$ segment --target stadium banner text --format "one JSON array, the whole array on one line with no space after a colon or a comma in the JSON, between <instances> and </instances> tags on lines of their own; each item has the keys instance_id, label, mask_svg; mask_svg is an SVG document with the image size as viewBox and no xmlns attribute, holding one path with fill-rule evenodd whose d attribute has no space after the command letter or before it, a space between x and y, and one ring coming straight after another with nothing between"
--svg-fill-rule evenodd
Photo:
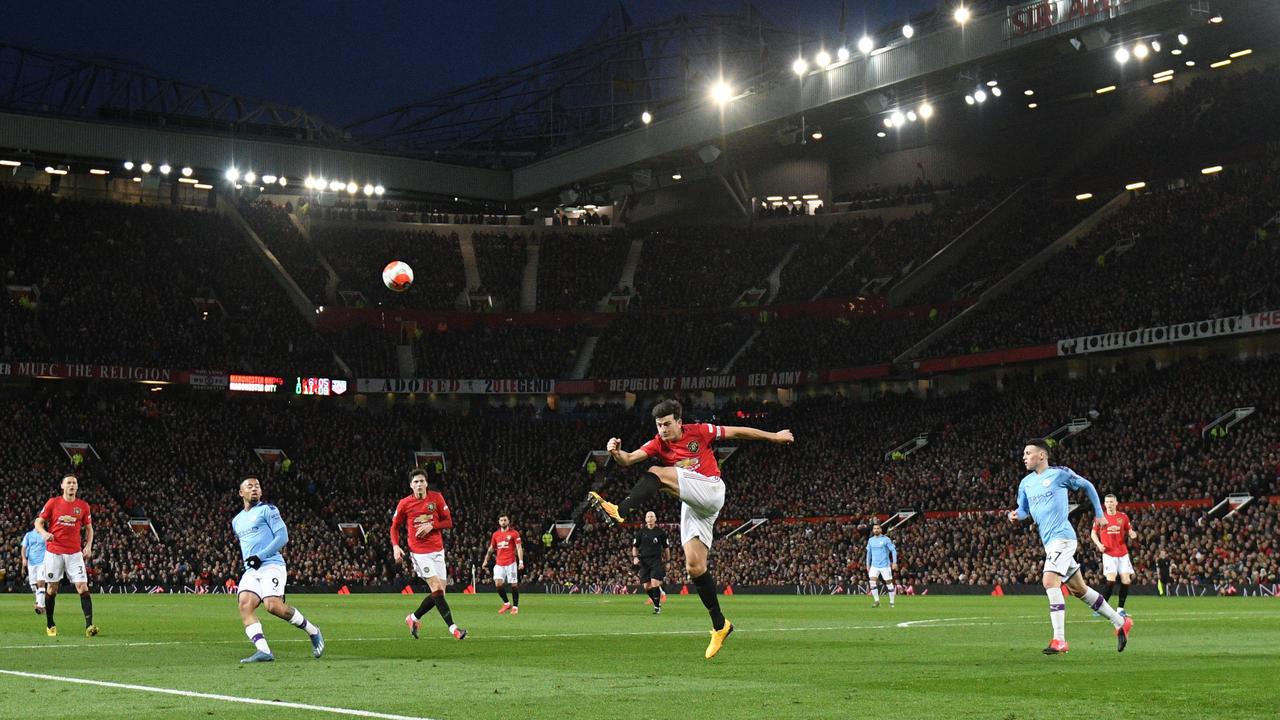
<instances>
[{"instance_id":1,"label":"stadium banner text","mask_svg":"<svg viewBox=\"0 0 1280 720\"><path fill-rule=\"evenodd\" d=\"M362 378L357 380L356 386L359 393L382 393L405 394L427 393L450 394L549 394L557 392L557 381L545 379L428 379Z\"/></svg>"},{"instance_id":2,"label":"stadium banner text","mask_svg":"<svg viewBox=\"0 0 1280 720\"><path fill-rule=\"evenodd\" d=\"M59 379L95 379L146 382L176 382L184 379L183 373L174 370L134 366L122 366L78 363L20 362L0 362L0 377L25 377Z\"/></svg>"},{"instance_id":3,"label":"stadium banner text","mask_svg":"<svg viewBox=\"0 0 1280 720\"><path fill-rule=\"evenodd\" d=\"M1280 309L1228 317L1071 338L1057 341L1058 356L1069 356L1180 342L1274 330L1280 329Z\"/></svg>"}]
</instances>

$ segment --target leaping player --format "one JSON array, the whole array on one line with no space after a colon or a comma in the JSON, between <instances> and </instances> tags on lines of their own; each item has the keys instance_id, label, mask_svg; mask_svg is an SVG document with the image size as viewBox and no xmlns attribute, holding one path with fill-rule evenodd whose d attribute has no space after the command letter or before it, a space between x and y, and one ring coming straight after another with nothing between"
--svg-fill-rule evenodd
<instances>
[{"instance_id":1,"label":"leaping player","mask_svg":"<svg viewBox=\"0 0 1280 720\"><path fill-rule=\"evenodd\" d=\"M651 466L641 475L626 498L616 505L606 500L594 491L589 493L589 501L611 521L620 524L652 498L659 490L679 498L682 504L680 525L687 572L711 618L712 625L711 638L703 657L710 659L716 655L733 628L720 609L715 582L707 567L707 559L713 539L715 522L725 502L725 488L712 447L713 442L721 440L761 440L788 445L795 441L791 430L771 432L746 427L720 426L712 424L683 424L681 403L669 398L656 404L652 412L658 434L637 450L628 452L622 449L620 438L611 438L607 444L607 451L619 465L628 466L653 458L664 466Z\"/></svg>"}]
</instances>

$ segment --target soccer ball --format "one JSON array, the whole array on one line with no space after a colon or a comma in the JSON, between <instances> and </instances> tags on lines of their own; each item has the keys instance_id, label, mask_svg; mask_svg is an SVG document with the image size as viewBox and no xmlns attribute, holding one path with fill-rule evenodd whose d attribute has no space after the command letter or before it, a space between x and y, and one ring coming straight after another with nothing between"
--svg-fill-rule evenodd
<instances>
[{"instance_id":1,"label":"soccer ball","mask_svg":"<svg viewBox=\"0 0 1280 720\"><path fill-rule=\"evenodd\" d=\"M382 271L382 279L387 288L394 292L406 292L412 284L414 279L413 270L409 265L401 261L396 260L387 264Z\"/></svg>"}]
</instances>

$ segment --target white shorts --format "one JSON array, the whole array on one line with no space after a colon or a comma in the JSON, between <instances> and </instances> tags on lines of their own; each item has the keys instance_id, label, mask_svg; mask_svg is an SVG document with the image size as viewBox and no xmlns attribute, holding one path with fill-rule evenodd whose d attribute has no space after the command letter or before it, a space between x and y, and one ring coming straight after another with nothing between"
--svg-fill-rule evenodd
<instances>
[{"instance_id":1,"label":"white shorts","mask_svg":"<svg viewBox=\"0 0 1280 720\"><path fill-rule=\"evenodd\" d=\"M430 553L411 553L412 563L415 573L423 579L439 578L447 584L448 578L445 563L445 558L443 550Z\"/></svg>"},{"instance_id":2,"label":"white shorts","mask_svg":"<svg viewBox=\"0 0 1280 720\"><path fill-rule=\"evenodd\" d=\"M287 578L287 572L285 564L274 564L264 565L257 569L248 569L241 577L238 586L238 593L250 592L262 599L270 597L284 597Z\"/></svg>"},{"instance_id":3,"label":"white shorts","mask_svg":"<svg viewBox=\"0 0 1280 720\"><path fill-rule=\"evenodd\" d=\"M65 576L71 583L88 583L87 574L82 552L78 552L71 554L62 554L47 552L41 567L42 576L47 583L59 583Z\"/></svg>"},{"instance_id":4,"label":"white shorts","mask_svg":"<svg viewBox=\"0 0 1280 720\"><path fill-rule=\"evenodd\" d=\"M493 575L495 581L501 581L510 584L519 584L518 571L518 562L514 562L506 565L495 565Z\"/></svg>"},{"instance_id":5,"label":"white shorts","mask_svg":"<svg viewBox=\"0 0 1280 720\"><path fill-rule=\"evenodd\" d=\"M1104 553L1102 566L1104 576L1133 575L1134 571L1129 554L1117 557Z\"/></svg>"},{"instance_id":6,"label":"white shorts","mask_svg":"<svg viewBox=\"0 0 1280 720\"><path fill-rule=\"evenodd\" d=\"M694 538L699 538L707 548L711 547L714 535L714 526L725 500L725 486L720 478L704 476L694 471L683 468L677 468L681 505L681 545Z\"/></svg>"},{"instance_id":7,"label":"white shorts","mask_svg":"<svg viewBox=\"0 0 1280 720\"><path fill-rule=\"evenodd\" d=\"M890 567L871 567L869 570L869 578L874 581L878 577L887 582L892 582L892 572Z\"/></svg>"},{"instance_id":8,"label":"white shorts","mask_svg":"<svg viewBox=\"0 0 1280 720\"><path fill-rule=\"evenodd\" d=\"M39 582L45 582L45 579L42 574L42 564L34 564L28 563L28 580L29 584L34 590Z\"/></svg>"},{"instance_id":9,"label":"white shorts","mask_svg":"<svg viewBox=\"0 0 1280 720\"><path fill-rule=\"evenodd\" d=\"M1077 546L1077 540L1055 539L1044 546L1046 555L1044 568L1044 572L1057 574L1064 580L1075 574L1080 568L1074 557Z\"/></svg>"}]
</instances>

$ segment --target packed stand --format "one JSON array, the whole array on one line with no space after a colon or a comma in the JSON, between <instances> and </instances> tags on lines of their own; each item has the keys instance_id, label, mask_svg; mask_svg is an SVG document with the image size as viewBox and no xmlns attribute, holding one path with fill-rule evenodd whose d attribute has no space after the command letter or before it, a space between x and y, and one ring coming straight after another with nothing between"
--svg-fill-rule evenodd
<instances>
[{"instance_id":1,"label":"packed stand","mask_svg":"<svg viewBox=\"0 0 1280 720\"><path fill-rule=\"evenodd\" d=\"M339 290L358 290L375 306L447 309L454 307L465 287L465 272L457 235L415 230L395 230L316 224L311 227L312 239L339 276ZM394 293L383 285L381 274L384 266L394 260L401 260L414 270L414 283L404 293Z\"/></svg>"},{"instance_id":2,"label":"packed stand","mask_svg":"<svg viewBox=\"0 0 1280 720\"><path fill-rule=\"evenodd\" d=\"M761 325L761 332L733 365L734 372L766 372L791 369L816 370L853 367L890 362L913 344L946 321L947 316L934 311L921 310L918 317L883 318L874 315L850 314L831 316L802 316L785 319L772 318Z\"/></svg>"},{"instance_id":3,"label":"packed stand","mask_svg":"<svg viewBox=\"0 0 1280 720\"><path fill-rule=\"evenodd\" d=\"M603 331L594 351L588 373L588 377L605 378L698 374L718 374L756 329L758 321L737 313L675 314L628 313L611 322Z\"/></svg>"},{"instance_id":4,"label":"packed stand","mask_svg":"<svg viewBox=\"0 0 1280 720\"><path fill-rule=\"evenodd\" d=\"M914 293L909 302L923 304L977 297L1099 209L1103 200L1075 201L1045 201L1038 193L1034 193L1008 217L1002 220L997 227L985 235L959 259Z\"/></svg>"},{"instance_id":5,"label":"packed stand","mask_svg":"<svg viewBox=\"0 0 1280 720\"><path fill-rule=\"evenodd\" d=\"M824 296L839 298L849 298L859 296L868 283L878 279L885 290L905 277L1007 198L1016 186L1013 182L993 179L977 179L954 189L945 202L934 206L930 213L918 213L912 218L890 222L866 251L860 254L857 262L833 279Z\"/></svg>"},{"instance_id":6,"label":"packed stand","mask_svg":"<svg viewBox=\"0 0 1280 720\"><path fill-rule=\"evenodd\" d=\"M84 497L96 506L96 582L217 588L238 576L241 561L228 522L240 507L235 486L246 473L262 477L268 499L279 506L292 534L285 553L294 585L391 584L407 582L407 568L391 563L386 530L396 501L408 493L407 472L422 449L445 453L441 468L428 461L432 485L444 493L456 520L447 537L450 576L468 582L500 514L509 514L525 539L527 581L606 588L631 582L626 532L606 528L581 502L589 487L620 498L639 471L585 462L612 435L634 449L655 433L646 403L556 410L476 402L466 415L445 414L417 403L351 407L329 399L173 397L120 386L75 398L54 393L7 401L13 422L0 427L0 470L5 471L8 542L16 543L36 506L56 491L57 478L73 466L56 442L70 438L93 444L94 452L79 468ZM884 397L860 403L837 396L806 399L789 408L745 402L716 409L689 404L685 420L794 430L796 444L741 443L722 468L728 490L723 520L768 517L771 523L747 536L716 541L716 576L726 583L830 583L859 578L864 532L836 524L788 524L785 517L864 516L903 509L972 511L973 520L915 521L895 535L904 558L904 577L919 583L1025 582L1037 576L1041 559L1033 530L981 512L1014 506L1023 439L1045 434L1077 417L1089 418L1093 427L1057 445L1052 462L1072 467L1123 502L1196 499L1245 490L1263 498L1280 492L1280 361L1210 361L1067 380L1006 379L1004 388L978 388L947 398ZM1156 511L1148 521L1134 511L1139 532L1159 524L1163 545L1135 544L1139 573L1150 572L1149 553L1165 548L1191 580L1274 576L1275 511L1262 505L1225 521ZM1203 432L1207 420L1247 403L1258 411L1225 435ZM585 520L569 542L542 546L540 536L553 520ZM885 457L889 449L923 431L931 443L906 457ZM650 503L662 522L676 521L676 501L661 496ZM153 521L160 540L128 530L130 516ZM359 522L366 535L346 536L336 524ZM281 448L284 458L262 460L253 448ZM679 577L680 550L672 548L672 577Z\"/></svg>"},{"instance_id":7,"label":"packed stand","mask_svg":"<svg viewBox=\"0 0 1280 720\"><path fill-rule=\"evenodd\" d=\"M442 325L422 331L413 344L418 377L445 378L516 379L523 378L556 379L568 377L578 353L590 330L582 325L553 327L535 326L513 326L493 327L478 322L474 326Z\"/></svg>"},{"instance_id":8,"label":"packed stand","mask_svg":"<svg viewBox=\"0 0 1280 720\"><path fill-rule=\"evenodd\" d=\"M952 334L925 350L929 355L940 356L1032 345L1086 335L1231 316L1280 307L1280 285L1270 273L1259 273L1257 268L1280 267L1280 231L1275 220L1280 209L1280 185L1275 160L1174 187L1138 195L1129 207L1116 213L1072 248L1061 251L1042 268L984 306ZM1070 298L1065 308L1048 313L1045 298Z\"/></svg>"},{"instance_id":9,"label":"packed stand","mask_svg":"<svg viewBox=\"0 0 1280 720\"><path fill-rule=\"evenodd\" d=\"M727 308L734 304L744 292L754 287L767 287L767 278L783 257L802 228L781 227L764 230L717 226L698 226L673 228L645 234L643 251L635 275L637 298L631 302L650 309L693 308Z\"/></svg>"},{"instance_id":10,"label":"packed stand","mask_svg":"<svg viewBox=\"0 0 1280 720\"><path fill-rule=\"evenodd\" d=\"M552 233L541 235L538 275L537 309L549 311L596 311L597 303L616 287L626 262L631 242L620 231L608 234Z\"/></svg>"},{"instance_id":11,"label":"packed stand","mask_svg":"<svg viewBox=\"0 0 1280 720\"><path fill-rule=\"evenodd\" d=\"M0 235L0 272L9 284L37 287L38 297L6 297L0 307L3 359L137 365L181 369L207 369L280 374L332 374L333 354L301 316L259 254L228 221L211 212L61 199L43 192L0 187L0 220L8 229Z\"/></svg>"},{"instance_id":12,"label":"packed stand","mask_svg":"<svg viewBox=\"0 0 1280 720\"><path fill-rule=\"evenodd\" d=\"M1117 168L1145 167L1159 175L1183 171L1189 165L1197 168L1230 160L1254 157L1264 150L1261 143L1275 138L1273 120L1280 112L1280 66L1272 65L1265 68L1197 78L1184 87L1173 91L1167 99L1151 109L1108 147L1105 158L1107 166Z\"/></svg>"},{"instance_id":13,"label":"packed stand","mask_svg":"<svg viewBox=\"0 0 1280 720\"><path fill-rule=\"evenodd\" d=\"M491 296L501 311L514 312L520 310L520 303L522 279L528 260L526 239L521 235L474 233L471 238L475 253L481 286L468 289L471 293Z\"/></svg>"},{"instance_id":14,"label":"packed stand","mask_svg":"<svg viewBox=\"0 0 1280 720\"><path fill-rule=\"evenodd\" d=\"M889 187L873 184L859 191L847 191L836 194L832 202L838 204L849 203L847 211L855 211L882 208L897 207L934 202L939 194L950 191L953 186L949 181L945 181L936 186L932 182L917 178L910 184L901 184L894 187Z\"/></svg>"},{"instance_id":15,"label":"packed stand","mask_svg":"<svg viewBox=\"0 0 1280 720\"><path fill-rule=\"evenodd\" d=\"M314 247L303 237L290 218L289 209L265 201L252 203L242 202L239 206L240 213L315 306L326 304L326 287L329 280L329 272L323 265Z\"/></svg>"},{"instance_id":16,"label":"packed stand","mask_svg":"<svg viewBox=\"0 0 1280 720\"><path fill-rule=\"evenodd\" d=\"M798 248L780 274L780 286L775 302L779 303L812 301L834 275L870 243L883 228L883 222L878 217L835 223L825 230L814 229L811 234L798 234L796 238Z\"/></svg>"}]
</instances>

